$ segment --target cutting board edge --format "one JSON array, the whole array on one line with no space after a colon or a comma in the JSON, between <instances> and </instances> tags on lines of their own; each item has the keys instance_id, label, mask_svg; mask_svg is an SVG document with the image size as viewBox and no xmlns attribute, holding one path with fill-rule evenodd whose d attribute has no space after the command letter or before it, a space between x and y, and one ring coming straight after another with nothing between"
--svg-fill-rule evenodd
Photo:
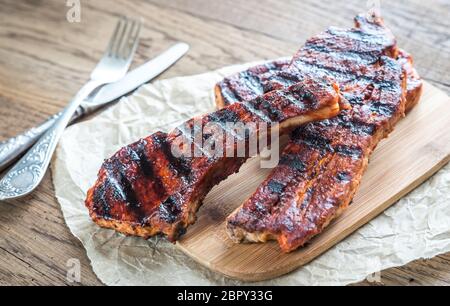
<instances>
[{"instance_id":1,"label":"cutting board edge","mask_svg":"<svg viewBox=\"0 0 450 306\"><path fill-rule=\"evenodd\" d=\"M319 255L309 257L295 265L280 266L276 269L262 272L252 272L252 274L220 268L208 261L205 261L192 252L188 248L184 248L182 244L177 244L177 247L187 255L198 263L216 273L218 273L235 280L250 282L256 282L270 280L290 273L313 261L332 248L344 240L349 236L375 218L381 214L387 209L392 206L423 183L430 178L446 165L450 162L450 153L432 169L426 173L423 177L418 179L405 189L394 196L382 206L380 206L364 219L363 219L352 229L341 233L340 237L323 249L321 251Z\"/></svg>"}]
</instances>

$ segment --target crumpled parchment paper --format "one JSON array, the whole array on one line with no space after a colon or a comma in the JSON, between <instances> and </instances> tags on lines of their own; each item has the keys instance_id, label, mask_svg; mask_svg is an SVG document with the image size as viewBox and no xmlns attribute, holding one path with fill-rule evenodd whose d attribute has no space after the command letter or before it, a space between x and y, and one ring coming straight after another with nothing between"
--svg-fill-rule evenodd
<instances>
[{"instance_id":1,"label":"crumpled parchment paper","mask_svg":"<svg viewBox=\"0 0 450 306\"><path fill-rule=\"evenodd\" d=\"M102 282L109 285L236 285L241 283L210 271L195 262L170 243L161 238L156 238L146 241L139 238L125 237L111 230L101 229L92 222L84 205L86 191L94 182L103 160L111 155L124 145L133 142L158 130L169 130L193 116L214 110L213 85L225 76L244 69L253 64L227 67L220 70L199 75L169 79L142 86L137 92L90 120L74 125L67 129L59 145L53 165L53 176L56 194L68 226L74 235L80 239L86 250L94 271ZM429 258L450 251L450 164L436 175L374 220L309 264L288 275L258 284L285 285L343 285L360 281L371 274L390 267L400 266L419 258ZM369 280L378 281L376 273Z\"/></svg>"}]
</instances>

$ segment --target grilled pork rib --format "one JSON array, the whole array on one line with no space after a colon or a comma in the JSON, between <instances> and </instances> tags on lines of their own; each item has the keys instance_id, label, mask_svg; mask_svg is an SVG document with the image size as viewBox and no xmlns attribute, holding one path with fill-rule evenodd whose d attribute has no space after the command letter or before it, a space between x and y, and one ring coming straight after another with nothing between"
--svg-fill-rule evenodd
<instances>
[{"instance_id":1,"label":"grilled pork rib","mask_svg":"<svg viewBox=\"0 0 450 306\"><path fill-rule=\"evenodd\" d=\"M288 68L291 61L291 59L285 59L270 62L253 67L229 77L226 78L215 86L216 103L219 109L235 102L246 101L253 99L262 94L269 92L264 86L268 77L280 72L284 69Z\"/></svg>"},{"instance_id":2,"label":"grilled pork rib","mask_svg":"<svg viewBox=\"0 0 450 306\"><path fill-rule=\"evenodd\" d=\"M392 44L391 35L380 20L368 22L359 17L356 23L356 28L348 32L331 29L308 42L289 66L258 76L261 86L255 86L255 77L251 88L264 91L282 87L292 81L297 82L305 74L320 77L326 74L333 75L341 86L343 97L351 104L351 109L342 111L340 115L332 119L306 125L296 130L291 136L291 141L282 153L280 163L247 201L227 219L227 226L230 237L235 241L264 242L271 239L278 240L282 251L289 252L303 245L324 228L348 206L356 191L367 165L369 157L381 139L387 136L397 121L403 116L405 109L405 90L407 99L406 109L411 109L419 100L422 84L412 65L411 57ZM240 95L239 88L248 83L248 77L240 78L248 72L243 72L224 81L216 86L217 106L232 102L231 91L235 97ZM334 40L333 36L338 33L346 39ZM251 97L247 89L246 96ZM307 54L314 54L310 59ZM353 45L358 47L347 48ZM301 73L295 72L297 68Z\"/></svg>"},{"instance_id":3,"label":"grilled pork rib","mask_svg":"<svg viewBox=\"0 0 450 306\"><path fill-rule=\"evenodd\" d=\"M236 172L249 156L242 156L213 155L209 154L203 144L211 140L214 135L206 133L201 135L200 144L194 141L198 135L197 130L203 131L208 124L214 123L227 137L223 137L223 152L228 152L229 139L234 139L231 145L234 153L239 140L248 143L251 134L243 136L244 140L226 125L230 123L256 123L255 135L261 132L258 128L264 124L276 125L281 133L292 126L296 127L312 121L335 117L339 112L340 96L338 86L331 81L325 79L317 80L307 79L286 89L276 90L246 102L230 105L216 112L193 119L168 134L159 132L121 149L112 157L104 162L99 172L97 182L88 192L86 204L93 220L102 227L114 229L125 234L140 236L146 238L161 233L167 236L169 240L174 241L185 232L186 228L195 221L195 214L204 198L212 187ZM203 154L193 157L186 154L182 156L174 155L174 149L185 148L192 149L199 149ZM187 153L183 149L179 153Z\"/></svg>"},{"instance_id":4,"label":"grilled pork rib","mask_svg":"<svg viewBox=\"0 0 450 306\"><path fill-rule=\"evenodd\" d=\"M381 56L396 58L399 52L397 47L395 38L390 30L383 26L381 19L377 18L371 21L367 20L365 16L357 16L355 20L356 28L350 29L341 29L333 27L322 33L309 39L306 43L291 60L281 60L257 66L229 77L216 85L215 89L217 106L222 107L233 102L246 101L264 93L279 88L284 88L299 81L307 75L314 78L320 78L328 76L332 76L345 81L352 79L365 78L366 68L380 60Z\"/></svg>"},{"instance_id":5,"label":"grilled pork rib","mask_svg":"<svg viewBox=\"0 0 450 306\"><path fill-rule=\"evenodd\" d=\"M276 76L289 67L292 59L283 59L270 62L255 66L248 69L225 78L215 86L216 105L218 109L237 102L250 100L270 91L270 78ZM419 102L422 90L422 80L415 68L413 66L413 60L411 55L404 50L399 49L397 59L407 76L407 107L406 112L410 111L415 105Z\"/></svg>"}]
</instances>

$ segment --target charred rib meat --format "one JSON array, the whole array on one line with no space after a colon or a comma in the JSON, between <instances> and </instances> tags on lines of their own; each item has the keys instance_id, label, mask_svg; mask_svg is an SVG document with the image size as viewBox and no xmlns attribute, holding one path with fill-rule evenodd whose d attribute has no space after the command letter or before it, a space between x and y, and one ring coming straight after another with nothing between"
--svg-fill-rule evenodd
<instances>
[{"instance_id":1,"label":"charred rib meat","mask_svg":"<svg viewBox=\"0 0 450 306\"><path fill-rule=\"evenodd\" d=\"M273 239L278 241L283 251L290 252L303 245L324 228L348 206L356 191L367 165L369 157L381 139L387 136L397 121L403 116L405 109L410 110L419 100L422 82L412 66L411 57L403 51L398 51L390 33L379 19L370 22L358 16L355 29L345 31L334 28L310 40L289 65L260 76L261 86L251 86L265 91L285 86L292 81L297 82L305 75L321 77L326 74L334 76L339 82L344 97L349 103L352 109L345 110L336 118L306 125L296 130L291 136L291 141L282 154L280 164L242 207L229 217L227 225L230 236L234 241L264 242ZM217 105L233 103L229 95L222 94L224 88L239 83L244 87L248 79L240 77L244 72L223 81L216 87ZM232 92L239 97L239 86L234 86ZM246 95L251 96L247 90Z\"/></svg>"}]
</instances>

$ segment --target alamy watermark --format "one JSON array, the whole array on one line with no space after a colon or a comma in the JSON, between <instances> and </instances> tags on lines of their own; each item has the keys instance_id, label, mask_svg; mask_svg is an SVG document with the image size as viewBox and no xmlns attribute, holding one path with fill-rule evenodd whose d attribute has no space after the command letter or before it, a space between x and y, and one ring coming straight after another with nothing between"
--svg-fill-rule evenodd
<instances>
[{"instance_id":1,"label":"alamy watermark","mask_svg":"<svg viewBox=\"0 0 450 306\"><path fill-rule=\"evenodd\" d=\"M67 261L66 266L67 270L66 279L68 283L80 283L81 281L81 265L79 259L73 258L72 258Z\"/></svg>"},{"instance_id":2,"label":"alamy watermark","mask_svg":"<svg viewBox=\"0 0 450 306\"><path fill-rule=\"evenodd\" d=\"M370 283L382 283L381 276L381 272L382 267L381 263L379 259L375 257L376 258L369 259L367 265L371 267L373 270L378 271L368 275L366 278L366 281Z\"/></svg>"},{"instance_id":3,"label":"alamy watermark","mask_svg":"<svg viewBox=\"0 0 450 306\"><path fill-rule=\"evenodd\" d=\"M367 14L366 16L369 21L373 21L375 18L380 17L381 17L381 0L368 0L366 5L367 9Z\"/></svg>"},{"instance_id":4,"label":"alamy watermark","mask_svg":"<svg viewBox=\"0 0 450 306\"><path fill-rule=\"evenodd\" d=\"M261 168L273 168L277 166L279 161L279 124L275 123L255 122L241 123L243 122L210 122L204 123L201 117L188 122L178 128L179 132L177 137L172 140L171 150L174 157L181 158L196 158L205 157L213 159L228 158L248 158L260 154L261 158Z\"/></svg>"},{"instance_id":5,"label":"alamy watermark","mask_svg":"<svg viewBox=\"0 0 450 306\"><path fill-rule=\"evenodd\" d=\"M66 2L66 6L69 7L69 8L66 14L66 18L68 22L73 23L80 23L81 21L81 4L80 0L67 0Z\"/></svg>"},{"instance_id":6,"label":"alamy watermark","mask_svg":"<svg viewBox=\"0 0 450 306\"><path fill-rule=\"evenodd\" d=\"M381 272L374 272L366 277L367 282L372 283L382 283L381 276Z\"/></svg>"}]
</instances>

